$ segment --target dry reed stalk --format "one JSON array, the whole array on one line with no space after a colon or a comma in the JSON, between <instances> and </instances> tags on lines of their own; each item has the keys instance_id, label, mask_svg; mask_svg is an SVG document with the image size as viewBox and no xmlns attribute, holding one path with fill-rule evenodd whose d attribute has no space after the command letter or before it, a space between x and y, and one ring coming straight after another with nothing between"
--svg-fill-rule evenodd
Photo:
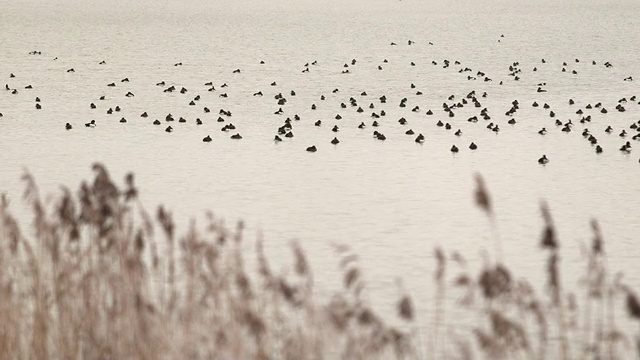
<instances>
[{"instance_id":1,"label":"dry reed stalk","mask_svg":"<svg viewBox=\"0 0 640 360\"><path fill-rule=\"evenodd\" d=\"M446 321L445 313L444 300L446 296L446 287L445 283L446 267L446 259L442 250L438 247L436 248L434 253L436 261L436 269L434 277L436 283L435 306L434 319L435 317L435 326L433 331L433 335L431 349L432 347L431 355L432 359L436 359L439 357L438 352L439 347L441 322ZM443 353L446 355L446 349L443 349Z\"/></svg>"}]
</instances>

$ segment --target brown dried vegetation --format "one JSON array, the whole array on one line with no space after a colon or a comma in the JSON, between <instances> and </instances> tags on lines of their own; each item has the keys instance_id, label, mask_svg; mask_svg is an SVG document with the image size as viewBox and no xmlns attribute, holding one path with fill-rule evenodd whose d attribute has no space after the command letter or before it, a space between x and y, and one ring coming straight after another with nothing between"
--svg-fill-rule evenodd
<instances>
[{"instance_id":1,"label":"brown dried vegetation","mask_svg":"<svg viewBox=\"0 0 640 360\"><path fill-rule=\"evenodd\" d=\"M450 257L441 249L435 249L434 313L420 321L430 323L429 329L421 332L417 323L420 315L407 291L401 290L394 317L400 325L389 325L390 316L377 313L367 300L365 280L356 255L345 245L335 245L343 288L329 297L315 297L313 273L303 249L296 241L291 244L293 272L278 275L271 267L259 236L252 256L244 244L242 222L233 231L211 213L202 230L193 223L185 234L178 236L171 212L160 206L154 218L141 207L132 174L126 176L124 190L115 186L104 167L96 163L94 184L83 182L75 196L65 187L53 202L44 204L33 177L26 173L24 197L33 215L32 233L24 234L10 211L7 196L0 197L0 359L391 359L517 359L620 359L637 357L634 332L620 330L619 322L640 320L640 303L632 290L607 272L604 245L597 222L592 222L593 242L586 252L587 268L583 281L584 297L565 292L560 274L559 244L551 214L545 203L541 207L545 227L540 244L548 253L547 294L538 295L526 280L518 279L502 262L499 252L494 262L487 261L477 276L469 272L464 258L456 252ZM481 177L477 176L476 204L490 217L497 252L502 250L490 196ZM621 309L628 315L621 319ZM464 324L455 323L462 316Z\"/></svg>"}]
</instances>

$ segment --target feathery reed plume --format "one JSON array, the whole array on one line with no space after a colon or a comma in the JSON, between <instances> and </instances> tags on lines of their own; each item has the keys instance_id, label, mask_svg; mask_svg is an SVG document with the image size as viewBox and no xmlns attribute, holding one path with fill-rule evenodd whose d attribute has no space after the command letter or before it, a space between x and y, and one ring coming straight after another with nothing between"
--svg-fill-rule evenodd
<instances>
[{"instance_id":1,"label":"feathery reed plume","mask_svg":"<svg viewBox=\"0 0 640 360\"><path fill-rule=\"evenodd\" d=\"M486 213L490 220L493 234L494 242L495 255L498 263L502 262L502 242L497 227L496 219L493 210L490 197L485 185L483 177L479 174L475 174L476 187L475 194L475 202L478 207Z\"/></svg>"},{"instance_id":2,"label":"feathery reed plume","mask_svg":"<svg viewBox=\"0 0 640 360\"><path fill-rule=\"evenodd\" d=\"M550 212L548 206L546 202L542 202L540 206L542 215L545 225L545 227L542 238L541 245L543 248L554 249L558 247L557 241L555 235L555 230Z\"/></svg>"},{"instance_id":3,"label":"feathery reed plume","mask_svg":"<svg viewBox=\"0 0 640 360\"><path fill-rule=\"evenodd\" d=\"M637 297L633 291L627 288L626 291L626 305L628 313L631 318L636 320L640 320L640 302L639 302Z\"/></svg>"},{"instance_id":4,"label":"feathery reed plume","mask_svg":"<svg viewBox=\"0 0 640 360\"><path fill-rule=\"evenodd\" d=\"M125 199L125 201L129 201L137 198L138 192L137 188L135 187L134 180L134 174L132 173L128 173L125 178L125 182L127 186L127 188L124 193Z\"/></svg>"},{"instance_id":5,"label":"feathery reed plume","mask_svg":"<svg viewBox=\"0 0 640 360\"><path fill-rule=\"evenodd\" d=\"M493 217L493 211L489 194L485 186L483 177L479 174L475 174L476 187L475 194L475 199L476 205L486 212L488 216Z\"/></svg>"}]
</instances>

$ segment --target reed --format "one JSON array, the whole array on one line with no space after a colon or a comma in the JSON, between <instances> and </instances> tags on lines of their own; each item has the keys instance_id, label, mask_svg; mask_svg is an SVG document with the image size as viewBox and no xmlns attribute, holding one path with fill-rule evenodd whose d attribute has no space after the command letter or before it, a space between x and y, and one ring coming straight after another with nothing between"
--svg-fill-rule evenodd
<instances>
[{"instance_id":1,"label":"reed","mask_svg":"<svg viewBox=\"0 0 640 360\"><path fill-rule=\"evenodd\" d=\"M95 163L93 183L83 182L75 194L65 187L52 202L43 202L34 179L28 173L23 176L25 187L24 198L34 218L28 232L23 232L10 210L7 195L0 196L0 359L423 359L549 359L616 359L637 358L638 333L619 330L620 321L640 321L640 303L633 291L607 269L603 241L596 221L592 223L594 238L586 259L584 294L579 312L575 295L567 293L560 274L559 246L549 208L541 206L545 228L540 245L548 254L547 293L538 295L525 279L517 279L502 261L502 247L490 197L481 177L477 176L476 203L488 215L495 238L495 260L488 261L478 274L470 273L461 254L436 249L433 319L420 319L436 324L426 331L420 331L410 289L399 288L396 315L380 314L367 302L366 285L357 256L347 245L335 244L336 259L344 287L330 296L316 296L313 273L301 244L291 242L291 273L276 274L265 253L261 236L252 244L245 244L242 222L232 230L210 212L205 225L198 228L194 221L184 234L177 234L171 212L160 206L152 217L140 203L132 173L126 176L123 188L116 186L103 166ZM453 314L463 314L468 323L461 329L453 321ZM618 319L623 307L629 316ZM246 251L246 245L254 246L255 251Z\"/></svg>"}]
</instances>

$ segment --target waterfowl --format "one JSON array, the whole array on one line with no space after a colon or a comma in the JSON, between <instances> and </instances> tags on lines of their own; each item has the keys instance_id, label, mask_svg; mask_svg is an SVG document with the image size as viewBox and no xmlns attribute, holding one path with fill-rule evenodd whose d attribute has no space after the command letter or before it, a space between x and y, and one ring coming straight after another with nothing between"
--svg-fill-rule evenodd
<instances>
[{"instance_id":1,"label":"waterfowl","mask_svg":"<svg viewBox=\"0 0 640 360\"><path fill-rule=\"evenodd\" d=\"M41 105L38 103L36 103L35 106L36 109L41 109Z\"/></svg>"},{"instance_id":2,"label":"waterfowl","mask_svg":"<svg viewBox=\"0 0 640 360\"><path fill-rule=\"evenodd\" d=\"M478 149L477 148L477 145L473 142L471 142L469 146L469 149L474 150Z\"/></svg>"},{"instance_id":3,"label":"waterfowl","mask_svg":"<svg viewBox=\"0 0 640 360\"><path fill-rule=\"evenodd\" d=\"M512 124L516 124L516 120L512 118L512 120L511 118L508 122L508 124L514 125Z\"/></svg>"},{"instance_id":4,"label":"waterfowl","mask_svg":"<svg viewBox=\"0 0 640 360\"><path fill-rule=\"evenodd\" d=\"M620 149L620 151L626 153L630 153L631 151L631 145L629 141L627 141Z\"/></svg>"},{"instance_id":5,"label":"waterfowl","mask_svg":"<svg viewBox=\"0 0 640 360\"><path fill-rule=\"evenodd\" d=\"M321 120L317 120L314 124L314 125L319 127L320 125L321 127Z\"/></svg>"},{"instance_id":6,"label":"waterfowl","mask_svg":"<svg viewBox=\"0 0 640 360\"><path fill-rule=\"evenodd\" d=\"M153 123L155 125L159 125L162 123L160 121L156 119Z\"/></svg>"},{"instance_id":7,"label":"waterfowl","mask_svg":"<svg viewBox=\"0 0 640 360\"><path fill-rule=\"evenodd\" d=\"M202 125L203 123L198 117L196 120L196 124L198 125Z\"/></svg>"},{"instance_id":8,"label":"waterfowl","mask_svg":"<svg viewBox=\"0 0 640 360\"><path fill-rule=\"evenodd\" d=\"M330 143L335 145L339 143L340 141L336 138L338 137L334 137L331 141L332 142Z\"/></svg>"},{"instance_id":9,"label":"waterfowl","mask_svg":"<svg viewBox=\"0 0 640 360\"><path fill-rule=\"evenodd\" d=\"M314 144L313 146L307 147L306 150L308 152L316 152L317 150L316 146Z\"/></svg>"},{"instance_id":10,"label":"waterfowl","mask_svg":"<svg viewBox=\"0 0 640 360\"><path fill-rule=\"evenodd\" d=\"M116 84L112 82L112 83L107 84L108 87L115 87L116 85Z\"/></svg>"},{"instance_id":11,"label":"waterfowl","mask_svg":"<svg viewBox=\"0 0 640 360\"><path fill-rule=\"evenodd\" d=\"M401 125L405 125L407 124L407 120L403 117L399 119L398 122Z\"/></svg>"},{"instance_id":12,"label":"waterfowl","mask_svg":"<svg viewBox=\"0 0 640 360\"><path fill-rule=\"evenodd\" d=\"M122 123L126 123L127 122L126 118L122 117L119 122Z\"/></svg>"},{"instance_id":13,"label":"waterfowl","mask_svg":"<svg viewBox=\"0 0 640 360\"><path fill-rule=\"evenodd\" d=\"M444 126L443 122L439 120L438 121L436 124L436 126L440 127Z\"/></svg>"},{"instance_id":14,"label":"waterfowl","mask_svg":"<svg viewBox=\"0 0 640 360\"><path fill-rule=\"evenodd\" d=\"M75 72L74 68L71 68L66 71L68 73L70 73Z\"/></svg>"},{"instance_id":15,"label":"waterfowl","mask_svg":"<svg viewBox=\"0 0 640 360\"><path fill-rule=\"evenodd\" d=\"M404 133L407 135L414 135L414 131L411 129L408 130Z\"/></svg>"},{"instance_id":16,"label":"waterfowl","mask_svg":"<svg viewBox=\"0 0 640 360\"><path fill-rule=\"evenodd\" d=\"M416 138L414 141L417 143L423 143L425 138L423 134L420 133Z\"/></svg>"},{"instance_id":17,"label":"waterfowl","mask_svg":"<svg viewBox=\"0 0 640 360\"><path fill-rule=\"evenodd\" d=\"M96 125L96 124L95 120L91 120L89 123L85 123L85 126L88 127L95 127Z\"/></svg>"},{"instance_id":18,"label":"waterfowl","mask_svg":"<svg viewBox=\"0 0 640 360\"><path fill-rule=\"evenodd\" d=\"M359 129L362 129L366 126L364 122L361 122L358 126Z\"/></svg>"},{"instance_id":19,"label":"waterfowl","mask_svg":"<svg viewBox=\"0 0 640 360\"><path fill-rule=\"evenodd\" d=\"M28 85L24 87L26 88L24 89L33 89L32 85Z\"/></svg>"},{"instance_id":20,"label":"waterfowl","mask_svg":"<svg viewBox=\"0 0 640 360\"><path fill-rule=\"evenodd\" d=\"M378 127L379 125L379 123L378 122L374 120L372 123L373 128L374 127Z\"/></svg>"},{"instance_id":21,"label":"waterfowl","mask_svg":"<svg viewBox=\"0 0 640 360\"><path fill-rule=\"evenodd\" d=\"M113 109L111 108L109 108L106 113L108 114L112 114L113 113Z\"/></svg>"},{"instance_id":22,"label":"waterfowl","mask_svg":"<svg viewBox=\"0 0 640 360\"><path fill-rule=\"evenodd\" d=\"M208 134L204 139L203 137L203 142L211 142L212 140L212 139Z\"/></svg>"},{"instance_id":23,"label":"waterfowl","mask_svg":"<svg viewBox=\"0 0 640 360\"><path fill-rule=\"evenodd\" d=\"M168 126L165 130L167 132L172 132L173 130L172 126Z\"/></svg>"},{"instance_id":24,"label":"waterfowl","mask_svg":"<svg viewBox=\"0 0 640 360\"><path fill-rule=\"evenodd\" d=\"M120 81L124 83L125 82L129 82L129 79L126 77L124 78Z\"/></svg>"},{"instance_id":25,"label":"waterfowl","mask_svg":"<svg viewBox=\"0 0 640 360\"><path fill-rule=\"evenodd\" d=\"M456 136L460 136L462 135L462 131L459 129L453 134Z\"/></svg>"},{"instance_id":26,"label":"waterfowl","mask_svg":"<svg viewBox=\"0 0 640 360\"><path fill-rule=\"evenodd\" d=\"M534 101L532 105L533 107L537 107L540 105L538 103Z\"/></svg>"},{"instance_id":27,"label":"waterfowl","mask_svg":"<svg viewBox=\"0 0 640 360\"><path fill-rule=\"evenodd\" d=\"M285 137L290 138L294 137L294 134L290 131L286 133L285 136Z\"/></svg>"},{"instance_id":28,"label":"waterfowl","mask_svg":"<svg viewBox=\"0 0 640 360\"><path fill-rule=\"evenodd\" d=\"M72 125L70 123L66 123L65 128L67 129L65 130L70 130L72 129Z\"/></svg>"},{"instance_id":29,"label":"waterfowl","mask_svg":"<svg viewBox=\"0 0 640 360\"><path fill-rule=\"evenodd\" d=\"M538 87L537 90L538 94L539 93L547 92L547 90L545 90L540 87Z\"/></svg>"},{"instance_id":30,"label":"waterfowl","mask_svg":"<svg viewBox=\"0 0 640 360\"><path fill-rule=\"evenodd\" d=\"M239 133L235 133L237 134L231 136L231 139L242 139L242 137Z\"/></svg>"},{"instance_id":31,"label":"waterfowl","mask_svg":"<svg viewBox=\"0 0 640 360\"><path fill-rule=\"evenodd\" d=\"M135 94L129 91L130 92L128 92L124 95L127 97L134 97L135 95Z\"/></svg>"},{"instance_id":32,"label":"waterfowl","mask_svg":"<svg viewBox=\"0 0 640 360\"><path fill-rule=\"evenodd\" d=\"M149 116L148 115L147 112L143 112L141 115L141 117L145 118Z\"/></svg>"},{"instance_id":33,"label":"waterfowl","mask_svg":"<svg viewBox=\"0 0 640 360\"><path fill-rule=\"evenodd\" d=\"M612 128L611 126L607 126L607 128L605 130L606 133L611 133L613 129Z\"/></svg>"},{"instance_id":34,"label":"waterfowl","mask_svg":"<svg viewBox=\"0 0 640 360\"><path fill-rule=\"evenodd\" d=\"M277 135L275 135L274 140L276 142L280 142L283 140Z\"/></svg>"},{"instance_id":35,"label":"waterfowl","mask_svg":"<svg viewBox=\"0 0 640 360\"><path fill-rule=\"evenodd\" d=\"M180 117L178 121L180 123L186 123L186 119L182 117Z\"/></svg>"},{"instance_id":36,"label":"waterfowl","mask_svg":"<svg viewBox=\"0 0 640 360\"><path fill-rule=\"evenodd\" d=\"M595 149L596 153L602 153L603 151L602 147L599 145L597 145Z\"/></svg>"},{"instance_id":37,"label":"waterfowl","mask_svg":"<svg viewBox=\"0 0 640 360\"><path fill-rule=\"evenodd\" d=\"M451 152L456 153L459 151L458 147L455 145L453 145L450 150Z\"/></svg>"},{"instance_id":38,"label":"waterfowl","mask_svg":"<svg viewBox=\"0 0 640 360\"><path fill-rule=\"evenodd\" d=\"M336 125L334 125L334 127L332 129L333 132L338 132L339 130L338 126Z\"/></svg>"},{"instance_id":39,"label":"waterfowl","mask_svg":"<svg viewBox=\"0 0 640 360\"><path fill-rule=\"evenodd\" d=\"M538 163L541 164L546 164L550 161L549 160L546 156L547 155L543 155L539 160L538 158Z\"/></svg>"},{"instance_id":40,"label":"waterfowl","mask_svg":"<svg viewBox=\"0 0 640 360\"><path fill-rule=\"evenodd\" d=\"M335 117L336 120L338 120L342 119L342 116L339 114L338 113Z\"/></svg>"},{"instance_id":41,"label":"waterfowl","mask_svg":"<svg viewBox=\"0 0 640 360\"><path fill-rule=\"evenodd\" d=\"M623 129L619 135L619 136L623 138L626 137L627 134L625 130Z\"/></svg>"}]
</instances>

